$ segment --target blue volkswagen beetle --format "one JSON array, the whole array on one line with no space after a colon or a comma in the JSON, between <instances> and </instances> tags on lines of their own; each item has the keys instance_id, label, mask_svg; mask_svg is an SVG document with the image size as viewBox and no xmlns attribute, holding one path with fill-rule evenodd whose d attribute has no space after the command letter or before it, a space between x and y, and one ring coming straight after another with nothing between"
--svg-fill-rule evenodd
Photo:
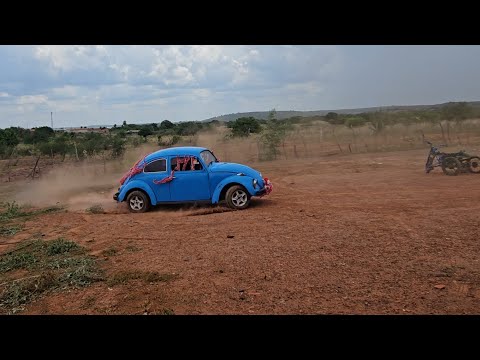
<instances>
[{"instance_id":1,"label":"blue volkswagen beetle","mask_svg":"<svg viewBox=\"0 0 480 360\"><path fill-rule=\"evenodd\" d=\"M211 150L201 147L173 147L154 152L139 160L124 176L120 181L121 185L113 199L119 202L126 201L131 212L138 213L148 211L151 206L168 203L203 202L214 204L224 200L231 209L244 209L248 207L252 196L263 196L269 194L272 190L272 184L268 178L263 178L259 172L247 166L235 163L219 162Z\"/></svg>"}]
</instances>

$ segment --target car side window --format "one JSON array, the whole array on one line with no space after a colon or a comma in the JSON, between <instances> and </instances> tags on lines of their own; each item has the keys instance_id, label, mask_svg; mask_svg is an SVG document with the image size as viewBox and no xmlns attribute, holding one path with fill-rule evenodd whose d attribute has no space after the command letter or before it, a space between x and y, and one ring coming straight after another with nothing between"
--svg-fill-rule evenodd
<instances>
[{"instance_id":1,"label":"car side window","mask_svg":"<svg viewBox=\"0 0 480 360\"><path fill-rule=\"evenodd\" d=\"M144 169L144 171L145 173L150 172L162 172L166 171L166 159L160 159L153 161L146 165Z\"/></svg>"},{"instance_id":2,"label":"car side window","mask_svg":"<svg viewBox=\"0 0 480 360\"><path fill-rule=\"evenodd\" d=\"M203 169L203 167L197 157L175 157L171 159L171 170L176 171L198 171ZM193 161L193 170L192 167L192 159ZM178 163L178 168L177 166Z\"/></svg>"}]
</instances>

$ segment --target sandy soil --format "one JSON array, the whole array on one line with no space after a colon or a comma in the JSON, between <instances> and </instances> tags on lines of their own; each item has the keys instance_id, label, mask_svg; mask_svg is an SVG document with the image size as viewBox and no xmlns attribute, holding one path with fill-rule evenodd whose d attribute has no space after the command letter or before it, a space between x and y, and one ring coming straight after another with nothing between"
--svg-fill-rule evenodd
<instances>
[{"instance_id":1,"label":"sandy soil","mask_svg":"<svg viewBox=\"0 0 480 360\"><path fill-rule=\"evenodd\" d=\"M108 275L127 270L157 271L163 274L176 274L172 281L149 283L138 280L110 287L103 281L86 288L50 294L26 306L25 314L242 314L480 314L480 175L464 174L454 177L445 176L439 168L427 175L423 171L425 150L392 153L325 157L320 159L275 161L254 166L273 181L274 191L270 196L254 200L249 210L239 211L210 207L193 208L174 206L160 207L146 214L129 214L124 205L112 204L105 214L87 214L82 210L70 209L66 212L38 216L26 222L24 230L11 239L0 238L0 253L40 232L46 240L61 236L78 242L96 256ZM106 256L101 252L113 248L117 250L116 255Z\"/></svg>"}]
</instances>

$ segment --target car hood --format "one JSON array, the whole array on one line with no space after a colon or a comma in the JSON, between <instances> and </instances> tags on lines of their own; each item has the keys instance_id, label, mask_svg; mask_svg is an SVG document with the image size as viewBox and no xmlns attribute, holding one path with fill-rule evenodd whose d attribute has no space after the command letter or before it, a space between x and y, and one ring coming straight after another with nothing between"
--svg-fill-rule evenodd
<instances>
[{"instance_id":1,"label":"car hood","mask_svg":"<svg viewBox=\"0 0 480 360\"><path fill-rule=\"evenodd\" d=\"M253 178L262 179L260 172L245 165L235 163L225 162L215 162L210 164L210 172L216 172L214 173L222 172L233 173L237 174L238 173L242 173Z\"/></svg>"}]
</instances>

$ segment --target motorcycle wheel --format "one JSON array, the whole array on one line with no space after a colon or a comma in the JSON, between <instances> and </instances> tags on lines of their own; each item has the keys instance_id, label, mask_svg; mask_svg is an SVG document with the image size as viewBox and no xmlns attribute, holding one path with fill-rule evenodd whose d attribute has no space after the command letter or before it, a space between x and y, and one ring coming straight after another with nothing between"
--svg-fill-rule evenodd
<instances>
[{"instance_id":1,"label":"motorcycle wheel","mask_svg":"<svg viewBox=\"0 0 480 360\"><path fill-rule=\"evenodd\" d=\"M442 164L442 169L445 175L454 176L458 175L461 172L462 166L460 161L454 157L447 157L443 159Z\"/></svg>"}]
</instances>

